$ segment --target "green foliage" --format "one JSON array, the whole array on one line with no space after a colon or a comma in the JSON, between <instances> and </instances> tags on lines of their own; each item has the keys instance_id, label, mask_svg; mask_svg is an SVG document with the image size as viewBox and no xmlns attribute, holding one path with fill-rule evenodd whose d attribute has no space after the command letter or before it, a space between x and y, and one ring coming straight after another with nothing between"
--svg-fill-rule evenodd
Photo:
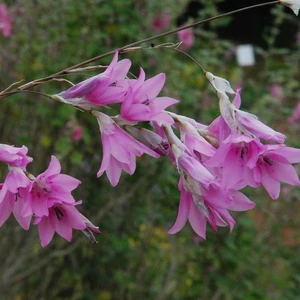
<instances>
[{"instance_id":1,"label":"green foliage","mask_svg":"<svg viewBox=\"0 0 300 300\"><path fill-rule=\"evenodd\" d=\"M102 233L98 238L99 244L93 246L77 231L71 245L57 236L46 249L41 249L35 227L28 232L21 231L13 219L1 227L0 291L2 299L74 299L78 300L107 299L269 299L298 299L300 282L299 235L299 191L286 187L280 200L272 202L263 190L247 190L247 194L258 206L254 211L235 215L237 224L231 235L226 228L216 233L208 228L207 241L196 238L189 226L173 237L166 233L175 220L179 197L177 189L177 173L165 157L159 161L146 157L139 159L136 173L132 176L123 174L120 184L113 190L105 178L95 178L102 159L98 124L88 115L62 104L54 103L49 99L26 93L2 100L0 114L1 142L17 145L27 144L34 161L29 171L35 174L44 171L53 153L61 159L64 172L82 180L82 185L74 195L83 201L83 212L99 225ZM131 0L45 1L41 0L19 1L7 1L13 15L13 35L5 39L0 37L1 49L0 90L21 79L28 81L48 75L92 57L155 34L150 22L167 8L171 13L171 23L168 29L175 28L176 18L183 10L187 1L137 1ZM300 97L299 80L299 45L296 51L274 48L272 36L268 37L269 50L256 49L260 62L254 67L243 69L236 65L232 43L219 39L213 29L219 26L226 26L230 19L215 21L211 31L195 27L196 43L188 52L208 70L231 81L233 86L243 85L243 108L261 117L266 123L287 134L291 146L300 146L297 136L300 130L300 125L290 126L286 121ZM142 65L149 77L163 71L168 77L163 93L182 101L173 110L208 124L218 115L218 101L198 66L185 55L167 49L147 49L121 55L132 59L134 75ZM67 83L51 82L38 88L38 92L56 93L69 87ZM66 125L70 121L83 127L83 140L77 141L72 140L72 130ZM200 18L216 15L215 1L207 1L208 7L200 13ZM282 96L275 100L268 91L272 83L282 86ZM66 78L75 83L96 73L91 72ZM177 36L173 35L154 41L155 45L167 42L178 42ZM279 35L275 27L284 17L279 10L272 35ZM107 65L111 57L97 63ZM1 167L0 174L4 178L5 171Z\"/></svg>"}]
</instances>

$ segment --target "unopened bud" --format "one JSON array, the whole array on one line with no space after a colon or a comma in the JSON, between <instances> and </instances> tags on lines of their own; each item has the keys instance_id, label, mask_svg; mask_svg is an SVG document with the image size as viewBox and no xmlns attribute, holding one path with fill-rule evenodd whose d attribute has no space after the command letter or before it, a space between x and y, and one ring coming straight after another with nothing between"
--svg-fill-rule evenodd
<instances>
[{"instance_id":1,"label":"unopened bud","mask_svg":"<svg viewBox=\"0 0 300 300\"><path fill-rule=\"evenodd\" d=\"M169 151L169 147L170 147L169 143L156 133L144 128L139 128L131 126L126 126L125 128L129 133L129 134L137 140L145 145L160 155L163 156L167 155Z\"/></svg>"}]
</instances>

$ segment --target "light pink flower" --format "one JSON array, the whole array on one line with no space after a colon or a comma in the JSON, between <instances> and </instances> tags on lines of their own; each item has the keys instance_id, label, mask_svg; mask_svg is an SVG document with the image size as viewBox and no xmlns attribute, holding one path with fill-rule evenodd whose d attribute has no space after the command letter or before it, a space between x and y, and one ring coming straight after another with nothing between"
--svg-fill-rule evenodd
<instances>
[{"instance_id":1,"label":"light pink flower","mask_svg":"<svg viewBox=\"0 0 300 300\"><path fill-rule=\"evenodd\" d=\"M174 234L180 231L185 225L187 220L189 221L194 231L201 237L205 239L206 237L206 223L208 222L216 232L218 226L227 226L227 222L230 227L230 232L233 229L235 222L227 210L242 211L251 209L256 205L244 195L237 191L229 191L222 188L215 184L210 185L207 189L200 185L195 188L196 181L191 190L190 186L184 183L185 179L181 177L179 182L180 198L180 202L176 221L172 228L167 232L170 234Z\"/></svg>"},{"instance_id":2,"label":"light pink flower","mask_svg":"<svg viewBox=\"0 0 300 300\"><path fill-rule=\"evenodd\" d=\"M130 59L124 59L118 62L118 52L116 52L112 61L106 70L102 73L77 84L65 91L53 96L53 98L62 102L74 105L87 107L108 105L109 104L122 102L123 98L127 91L128 85L125 79L131 65Z\"/></svg>"},{"instance_id":3,"label":"light pink flower","mask_svg":"<svg viewBox=\"0 0 300 300\"><path fill-rule=\"evenodd\" d=\"M34 160L30 157L26 155L28 151L28 149L25 145L20 148L4 144L0 144L0 161L4 162L13 167L19 167L24 170L26 169L27 164Z\"/></svg>"},{"instance_id":4,"label":"light pink flower","mask_svg":"<svg viewBox=\"0 0 300 300\"><path fill-rule=\"evenodd\" d=\"M39 175L32 181L32 185L30 191L30 195L27 200L23 210L23 215L26 216L34 215L37 217L49 216L49 208L55 205L60 204L66 204L71 205L75 203L75 201L71 193L81 182L78 180L68 175L64 174L60 174L61 170L61 167L59 162L55 156L51 156L51 160L48 168L46 171Z\"/></svg>"},{"instance_id":5,"label":"light pink flower","mask_svg":"<svg viewBox=\"0 0 300 300\"><path fill-rule=\"evenodd\" d=\"M99 112L95 112L93 113L97 120L100 128L103 151L103 156L102 163L97 175L99 178L105 171L110 182L115 187L119 181L122 169L129 174L132 175L136 168L136 156L140 157L144 153L156 158L161 156L136 140L119 127L109 116Z\"/></svg>"},{"instance_id":6,"label":"light pink flower","mask_svg":"<svg viewBox=\"0 0 300 300\"><path fill-rule=\"evenodd\" d=\"M228 188L240 189L242 187L249 185L256 188L259 184L254 179L254 169L260 156L265 150L265 146L261 144L258 138L255 139L245 135L230 135L220 146L215 152L214 156L205 162L205 167L222 168L223 174L223 184Z\"/></svg>"},{"instance_id":7,"label":"light pink flower","mask_svg":"<svg viewBox=\"0 0 300 300\"><path fill-rule=\"evenodd\" d=\"M49 212L46 217L45 215L41 217L36 217L34 224L37 224L42 247L48 246L53 237L55 232L68 241L71 242L73 229L80 230L86 230L87 226L85 221L83 217L75 207L76 204L80 204L82 202L80 201L71 204L63 203L56 203L49 208Z\"/></svg>"},{"instance_id":8,"label":"light pink flower","mask_svg":"<svg viewBox=\"0 0 300 300\"><path fill-rule=\"evenodd\" d=\"M300 120L300 103L299 101L293 111L292 115L288 118L289 123L293 124L294 123L295 123Z\"/></svg>"},{"instance_id":9,"label":"light pink flower","mask_svg":"<svg viewBox=\"0 0 300 300\"><path fill-rule=\"evenodd\" d=\"M8 13L7 8L5 4L0 4L0 31L4 37L7 37L11 35L11 18L9 14Z\"/></svg>"},{"instance_id":10,"label":"light pink flower","mask_svg":"<svg viewBox=\"0 0 300 300\"><path fill-rule=\"evenodd\" d=\"M178 130L179 130L180 134L181 141L184 143L187 148L191 153L195 154L199 161L203 162L208 158L214 156L216 149L202 136L206 136L207 132L207 128L199 128L199 123L193 120L195 122L191 122L190 119L183 117L179 115L176 115L175 120L176 120L175 125ZM172 114L172 116L174 115L176 114Z\"/></svg>"},{"instance_id":11,"label":"light pink flower","mask_svg":"<svg viewBox=\"0 0 300 300\"><path fill-rule=\"evenodd\" d=\"M31 187L31 181L27 177L22 169L18 167L9 166L9 172L4 182L0 187L0 227L7 220L12 212L16 219L21 226L26 230L28 230L30 224L31 216L24 216L22 212L26 201L28 193ZM17 160L14 160L14 164ZM25 165L21 163L20 165Z\"/></svg>"},{"instance_id":12,"label":"light pink flower","mask_svg":"<svg viewBox=\"0 0 300 300\"><path fill-rule=\"evenodd\" d=\"M165 29L170 25L171 17L171 13L169 9L163 11L161 15L158 15L153 18L152 23L152 27L155 31L159 32Z\"/></svg>"},{"instance_id":13,"label":"light pink flower","mask_svg":"<svg viewBox=\"0 0 300 300\"><path fill-rule=\"evenodd\" d=\"M178 36L179 38L183 43L182 47L184 51L186 51L191 47L193 46L194 42L194 34L192 28L189 28L182 30L178 32Z\"/></svg>"},{"instance_id":14,"label":"light pink flower","mask_svg":"<svg viewBox=\"0 0 300 300\"><path fill-rule=\"evenodd\" d=\"M272 199L278 199L280 192L280 183L283 182L293 185L298 185L300 184L298 176L295 169L291 164L300 162L300 149L289 147L284 146L286 145L266 145L266 149L259 157L258 161L254 170L255 176L255 180L263 185L269 194Z\"/></svg>"},{"instance_id":15,"label":"light pink flower","mask_svg":"<svg viewBox=\"0 0 300 300\"><path fill-rule=\"evenodd\" d=\"M141 67L139 79L130 81L130 86L127 94L125 97L121 107L121 111L120 116L124 119L130 122L155 121L161 124L173 124L173 119L163 110L171 105L178 103L180 101L167 97L157 97L157 96L163 87L166 79L165 74L162 73L157 75L156 76L145 81L145 73Z\"/></svg>"}]
</instances>

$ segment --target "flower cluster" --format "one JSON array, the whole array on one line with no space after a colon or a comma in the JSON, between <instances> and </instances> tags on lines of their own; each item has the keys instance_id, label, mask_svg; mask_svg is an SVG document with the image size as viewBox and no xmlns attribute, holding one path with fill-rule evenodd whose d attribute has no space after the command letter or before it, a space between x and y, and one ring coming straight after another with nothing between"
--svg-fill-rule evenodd
<instances>
[{"instance_id":1,"label":"flower cluster","mask_svg":"<svg viewBox=\"0 0 300 300\"><path fill-rule=\"evenodd\" d=\"M38 229L42 247L46 247L52 239L55 232L67 240L71 242L73 229L80 230L89 235L92 241L96 242L92 232L96 233L100 233L98 229L79 212L75 206L81 204L81 200L76 202L71 193L80 183L80 181L66 174L61 174L61 167L59 162L55 156L52 156L48 169L36 177L26 171L27 164L31 162L32 158L27 155L28 149L24 146L20 148L2 144L0 144L0 161L8 164L9 171L4 182L0 186L0 226L13 214L20 226L26 230L29 230L31 219L34 218L34 224L38 226Z\"/></svg>"},{"instance_id":2,"label":"flower cluster","mask_svg":"<svg viewBox=\"0 0 300 300\"><path fill-rule=\"evenodd\" d=\"M177 219L173 227L169 230L170 235L180 231L188 220L196 233L204 239L206 235L206 226L207 222L216 232L218 226L229 226L231 231L236 223L228 211L244 211L252 209L255 205L240 190L247 186L256 188L262 185L273 200L279 197L281 182L299 186L299 179L292 164L300 161L300 150L284 146L285 136L264 124L255 116L240 109L241 101L240 90L234 91L227 80L206 72L206 77L216 91L219 102L221 115L208 126L200 123L190 118L166 111L166 108L179 102L171 98L158 96L165 83L165 74L159 74L147 80L144 71L141 67L138 79L129 79L127 75L131 62L126 59L117 62L118 54L117 52L105 72L73 86L69 89L53 97L58 100L84 109L89 108L92 115L96 117L100 128L103 151L102 164L97 174L99 178L105 171L110 182L114 186L118 184L122 169L129 174L134 174L136 166L136 157L145 153L155 158L167 155L179 173L179 181L180 201ZM120 115L112 117L91 108L114 103L120 103ZM151 123L152 131L142 127L144 122ZM176 136L174 129L180 133ZM229 97L233 97L232 103Z\"/></svg>"},{"instance_id":3,"label":"flower cluster","mask_svg":"<svg viewBox=\"0 0 300 300\"><path fill-rule=\"evenodd\" d=\"M120 179L122 170L131 175L136 171L136 158L146 154L155 158L167 156L179 174L178 188L181 193L177 218L169 233L174 234L181 230L188 221L199 236L205 239L207 223L217 232L219 226L229 226L231 232L236 224L229 211L246 211L254 208L255 203L240 191L247 186L255 188L263 186L273 200L279 198L281 181L295 186L300 184L298 176L292 164L300 162L300 150L285 146L285 136L259 121L257 117L240 109L241 104L240 89L234 91L226 80L206 71L206 77L214 89L219 100L220 114L210 125L204 125L193 119L165 110L180 101L175 99L159 95L165 83L166 76L162 73L148 79L142 67L138 78L132 79L127 76L132 62L128 59L118 60L118 51L104 72L79 83L51 97L56 100L88 112L97 120L101 137L103 157L97 178L105 173L112 186L116 186ZM0 227L12 213L23 228L28 229L32 218L37 226L43 248L50 242L55 232L70 242L73 229L81 230L95 243L94 233L99 233L99 229L77 211L76 207L82 201L75 201L71 193L80 183L77 179L61 173L60 163L53 155L48 169L43 173L35 177L26 171L26 167L32 160L27 154L27 147L17 148L6 145L0 145L0 161L8 163L9 171L4 183L0 187ZM113 104L119 105L119 116L110 116L99 110ZM152 127L144 128L145 123Z\"/></svg>"},{"instance_id":4,"label":"flower cluster","mask_svg":"<svg viewBox=\"0 0 300 300\"><path fill-rule=\"evenodd\" d=\"M168 97L157 97L162 89L166 79L165 74L161 73L152 78L146 80L146 76L144 71L141 67L138 79L130 79L126 76L132 63L128 59L118 60L118 52L116 52L112 61L105 71L98 75L77 84L65 91L53 96L53 98L62 102L84 109L90 109L93 107L106 106L112 104L120 103L120 115L113 118L101 112L93 110L91 112L96 118L100 128L103 151L103 158L101 166L97 176L100 177L105 171L111 184L115 186L118 184L122 170L129 174L134 174L136 167L136 158L145 153L155 158L165 155L164 147L168 147L160 136L149 130L145 130L139 131L134 125L139 122L155 122L161 125L174 123L173 118L164 110L171 105L175 104L179 101Z\"/></svg>"}]
</instances>

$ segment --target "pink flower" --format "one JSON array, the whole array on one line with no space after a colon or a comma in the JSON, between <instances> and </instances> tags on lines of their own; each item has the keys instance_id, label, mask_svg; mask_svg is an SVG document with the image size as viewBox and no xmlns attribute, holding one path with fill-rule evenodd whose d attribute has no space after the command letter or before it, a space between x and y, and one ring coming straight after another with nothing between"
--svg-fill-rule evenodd
<instances>
[{"instance_id":1,"label":"pink flower","mask_svg":"<svg viewBox=\"0 0 300 300\"><path fill-rule=\"evenodd\" d=\"M0 161L4 162L13 167L19 167L24 170L26 169L27 164L34 160L30 157L26 155L28 151L28 149L25 145L20 148L3 144L0 144Z\"/></svg>"},{"instance_id":2,"label":"pink flower","mask_svg":"<svg viewBox=\"0 0 300 300\"><path fill-rule=\"evenodd\" d=\"M295 123L300 120L300 102L298 102L294 110L293 111L292 115L288 118L289 123L293 124L294 123Z\"/></svg>"},{"instance_id":3,"label":"pink flower","mask_svg":"<svg viewBox=\"0 0 300 300\"><path fill-rule=\"evenodd\" d=\"M254 168L256 165L260 155L265 151L265 146L261 144L258 138L254 139L245 135L230 135L220 146L216 151L213 157L205 162L205 166L209 167L218 168L222 167L223 175L223 184L228 188L238 189L247 185L254 187L256 187L260 184L254 180Z\"/></svg>"},{"instance_id":4,"label":"pink flower","mask_svg":"<svg viewBox=\"0 0 300 300\"><path fill-rule=\"evenodd\" d=\"M83 217L75 207L76 204L80 204L82 202L80 201L71 204L61 203L56 203L49 208L49 212L47 216L37 217L36 218L33 224L37 224L42 247L47 246L53 238L55 231L62 237L71 242L73 229L80 230L86 230L87 226L85 221Z\"/></svg>"},{"instance_id":5,"label":"pink flower","mask_svg":"<svg viewBox=\"0 0 300 300\"><path fill-rule=\"evenodd\" d=\"M12 212L16 219L21 226L27 231L30 225L31 216L24 216L22 212L27 198L28 193L31 187L31 181L27 177L22 169L18 167L13 167L9 166L9 172L3 184L0 185L0 227L7 220Z\"/></svg>"},{"instance_id":6,"label":"pink flower","mask_svg":"<svg viewBox=\"0 0 300 300\"><path fill-rule=\"evenodd\" d=\"M179 38L183 43L182 47L184 51L187 51L192 45L193 47L194 41L194 36L192 28L189 28L182 30L178 32L178 36Z\"/></svg>"},{"instance_id":7,"label":"pink flower","mask_svg":"<svg viewBox=\"0 0 300 300\"><path fill-rule=\"evenodd\" d=\"M289 147L284 146L286 145L266 145L266 150L261 154L254 170L255 174L255 180L263 185L269 194L272 199L278 199L280 192L280 182L284 182L293 185L298 185L300 184L298 176L292 164L300 162L300 149Z\"/></svg>"},{"instance_id":8,"label":"pink flower","mask_svg":"<svg viewBox=\"0 0 300 300\"><path fill-rule=\"evenodd\" d=\"M121 111L120 116L124 119L131 122L150 121L156 121L161 124L164 123L169 124L173 124L173 119L163 110L171 105L178 103L180 101L167 97L157 97L157 96L163 87L166 79L163 73L156 75L156 76L145 81L145 73L141 67L139 78L130 82L130 86L127 94L125 97L121 107Z\"/></svg>"},{"instance_id":9,"label":"pink flower","mask_svg":"<svg viewBox=\"0 0 300 300\"><path fill-rule=\"evenodd\" d=\"M99 178L105 171L110 182L115 187L119 181L122 169L126 172L131 175L134 173L136 166L136 156L140 157L144 153L156 158L161 156L136 140L124 131L108 116L102 113L93 111L93 113L97 120L100 127L103 151L103 156L102 163L97 175Z\"/></svg>"},{"instance_id":10,"label":"pink flower","mask_svg":"<svg viewBox=\"0 0 300 300\"><path fill-rule=\"evenodd\" d=\"M8 219L12 212L15 218L23 229L28 230L30 225L31 216L23 216L22 211L25 204L27 194L30 187L30 182L27 178L27 186L23 186L15 183L14 193L9 189L9 185L8 183L9 179L6 179L4 184L0 184L0 228L7 219ZM24 174L24 180L26 178Z\"/></svg>"},{"instance_id":11,"label":"pink flower","mask_svg":"<svg viewBox=\"0 0 300 300\"><path fill-rule=\"evenodd\" d=\"M185 179L181 176L179 183L180 197L180 202L176 221L172 228L167 232L170 234L174 234L180 231L185 225L187 220L189 221L194 231L201 237L205 239L206 237L206 223L208 222L216 232L218 226L226 226L228 222L231 232L235 223L235 222L227 210L242 211L251 209L256 205L246 197L246 196L239 192L235 191L232 192L219 187L218 185L213 184L206 188L202 186L197 186L195 181L192 190L189 185L184 183Z\"/></svg>"},{"instance_id":12,"label":"pink flower","mask_svg":"<svg viewBox=\"0 0 300 300\"><path fill-rule=\"evenodd\" d=\"M207 187L213 182L215 178L206 168L203 164L202 164L194 157L189 153L181 148L181 149L177 146L174 144L172 144L172 148L175 159L175 164L180 174L184 174L187 182L189 177L190 178L194 181L200 182L202 185Z\"/></svg>"},{"instance_id":13,"label":"pink flower","mask_svg":"<svg viewBox=\"0 0 300 300\"><path fill-rule=\"evenodd\" d=\"M200 124L193 120L191 122L188 118L173 114L171 115L175 117L176 122L175 123L176 128L179 130L180 134L181 140L185 145L189 151L195 155L198 159L198 160L202 162L208 158L213 156L217 150L203 137L207 135L208 131L205 127L199 128Z\"/></svg>"},{"instance_id":14,"label":"pink flower","mask_svg":"<svg viewBox=\"0 0 300 300\"><path fill-rule=\"evenodd\" d=\"M116 52L112 61L106 70L102 73L77 84L65 91L53 96L53 98L62 102L67 103L72 105L89 107L94 106L100 106L122 102L123 98L127 91L127 82L125 78L131 65L130 60L126 59L117 62L118 58L118 52Z\"/></svg>"},{"instance_id":15,"label":"pink flower","mask_svg":"<svg viewBox=\"0 0 300 300\"><path fill-rule=\"evenodd\" d=\"M11 18L8 13L7 8L5 4L0 4L0 31L4 37L7 37L11 35Z\"/></svg>"},{"instance_id":16,"label":"pink flower","mask_svg":"<svg viewBox=\"0 0 300 300\"><path fill-rule=\"evenodd\" d=\"M166 9L161 15L157 15L152 21L152 27L155 31L159 32L167 28L170 24L171 19L170 10Z\"/></svg>"},{"instance_id":17,"label":"pink flower","mask_svg":"<svg viewBox=\"0 0 300 300\"><path fill-rule=\"evenodd\" d=\"M55 156L51 156L51 160L48 169L43 173L39 175L33 180L32 185L30 191L30 195L27 200L23 210L23 215L26 216L34 215L37 217L49 216L49 208L55 205L60 204L64 204L73 205L75 201L71 193L81 182L78 180L68 175L64 174L60 174L61 170L61 167L59 162Z\"/></svg>"}]
</instances>

